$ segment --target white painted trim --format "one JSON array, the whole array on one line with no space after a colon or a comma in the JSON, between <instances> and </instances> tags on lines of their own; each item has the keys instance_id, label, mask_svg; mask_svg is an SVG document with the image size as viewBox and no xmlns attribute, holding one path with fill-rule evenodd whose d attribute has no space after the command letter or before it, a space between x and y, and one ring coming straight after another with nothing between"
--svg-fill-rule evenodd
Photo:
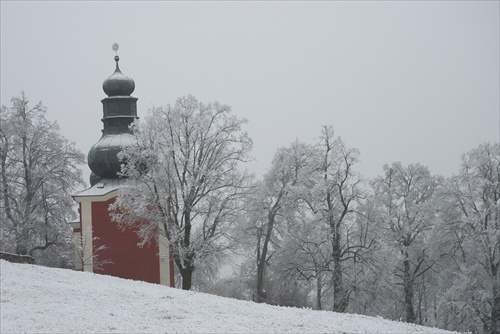
<instances>
[{"instance_id":1,"label":"white painted trim","mask_svg":"<svg viewBox=\"0 0 500 334\"><path fill-rule=\"evenodd\" d=\"M159 224L159 238L158 242L159 246L159 258L160 280L160 284L170 286L170 259L169 244L164 231L162 224Z\"/></svg>"},{"instance_id":2,"label":"white painted trim","mask_svg":"<svg viewBox=\"0 0 500 334\"><path fill-rule=\"evenodd\" d=\"M80 203L80 213L82 225L82 232L81 230L82 240L83 253L82 255L84 260L87 259L83 265L83 271L93 272L93 244L92 221L92 203L90 202L84 201Z\"/></svg>"},{"instance_id":3,"label":"white painted trim","mask_svg":"<svg viewBox=\"0 0 500 334\"><path fill-rule=\"evenodd\" d=\"M75 257L74 255L75 270L82 270L83 268L82 263L82 259L79 257L84 254L79 254L80 250L80 244L82 240L81 237L81 232L73 232L73 236L75 248Z\"/></svg>"},{"instance_id":4,"label":"white painted trim","mask_svg":"<svg viewBox=\"0 0 500 334\"><path fill-rule=\"evenodd\" d=\"M107 201L112 198L117 196L118 194L118 189L115 189L103 195L93 196L82 196L74 195L73 197L75 201L80 203L85 202L100 202Z\"/></svg>"}]
</instances>

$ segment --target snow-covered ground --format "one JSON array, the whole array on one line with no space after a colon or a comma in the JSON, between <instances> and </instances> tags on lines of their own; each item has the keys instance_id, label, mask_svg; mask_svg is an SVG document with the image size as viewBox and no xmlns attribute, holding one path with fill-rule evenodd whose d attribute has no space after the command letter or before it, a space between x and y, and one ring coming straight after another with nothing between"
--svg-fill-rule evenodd
<instances>
[{"instance_id":1,"label":"snow-covered ground","mask_svg":"<svg viewBox=\"0 0 500 334\"><path fill-rule=\"evenodd\" d=\"M27 332L46 333L142 333L146 332L167 333L183 332L214 333L236 332L243 333L447 333L441 330L365 316L272 306L220 297L202 293L188 292L158 285L106 276L24 264L13 264L0 259L1 280L0 333L23 333Z\"/></svg>"}]
</instances>

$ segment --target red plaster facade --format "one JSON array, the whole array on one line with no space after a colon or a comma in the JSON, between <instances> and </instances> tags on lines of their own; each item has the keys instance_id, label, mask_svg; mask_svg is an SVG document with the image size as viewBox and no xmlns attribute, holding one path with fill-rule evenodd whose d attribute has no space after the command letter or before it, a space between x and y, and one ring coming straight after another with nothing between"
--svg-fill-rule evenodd
<instances>
[{"instance_id":1,"label":"red plaster facade","mask_svg":"<svg viewBox=\"0 0 500 334\"><path fill-rule=\"evenodd\" d=\"M107 248L99 252L99 260L110 260L112 263L103 264L101 269L94 272L123 278L143 281L160 284L160 276L158 248L157 243L151 243L141 248L137 246L140 241L137 235L133 229L129 228L121 230L115 222L111 222L108 209L110 204L114 203L115 197L105 202L92 202L92 222L93 236L100 238L95 240L93 244L94 249L104 244Z\"/></svg>"},{"instance_id":2,"label":"red plaster facade","mask_svg":"<svg viewBox=\"0 0 500 334\"><path fill-rule=\"evenodd\" d=\"M159 236L160 245L154 241L143 247L139 247L140 239L133 228L121 229L116 222L111 221L109 206L115 201L117 191L105 191L101 194L96 194L95 189L91 188L72 197L79 203L79 220L72 223L73 231L76 242L82 242L83 250L82 258L87 260L82 264L76 261L75 269L113 276L128 279L137 280L174 287L174 262L167 246L168 242L164 236ZM105 249L94 252L101 246L105 246Z\"/></svg>"}]
</instances>

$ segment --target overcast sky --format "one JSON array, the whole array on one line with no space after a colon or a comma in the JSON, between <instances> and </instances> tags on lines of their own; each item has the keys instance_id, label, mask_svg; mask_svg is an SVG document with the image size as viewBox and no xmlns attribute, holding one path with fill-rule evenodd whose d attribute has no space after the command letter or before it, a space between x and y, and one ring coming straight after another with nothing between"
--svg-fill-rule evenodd
<instances>
[{"instance_id":1,"label":"overcast sky","mask_svg":"<svg viewBox=\"0 0 500 334\"><path fill-rule=\"evenodd\" d=\"M151 107L175 103L178 97L191 94L203 102L217 101L230 105L234 114L248 119L247 130L254 142L252 170L260 177L269 166L276 148L288 145L296 139L309 143L319 136L322 125L331 124L349 147L358 148L362 154L358 169L364 176L373 177L382 173L382 166L397 161L424 164L435 174L450 176L458 171L461 154L486 141L499 141L499 39L499 1L481 1L289 2L225 2L41 1L27 2L1 1L1 105L9 105L11 97L23 90L33 104L41 100L48 109L48 119L58 121L63 135L72 140L85 155L101 135L102 100L105 96L101 83L114 72L112 44L118 42L121 71L135 80L139 116L145 116ZM81 166L88 180L88 166Z\"/></svg>"}]
</instances>

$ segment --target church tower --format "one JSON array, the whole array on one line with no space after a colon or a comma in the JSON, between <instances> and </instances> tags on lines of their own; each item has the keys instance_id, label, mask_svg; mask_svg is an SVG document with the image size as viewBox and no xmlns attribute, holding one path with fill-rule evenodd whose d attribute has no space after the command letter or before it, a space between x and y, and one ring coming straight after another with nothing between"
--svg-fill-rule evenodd
<instances>
[{"instance_id":1,"label":"church tower","mask_svg":"<svg viewBox=\"0 0 500 334\"><path fill-rule=\"evenodd\" d=\"M124 187L126 180L118 175L121 163L117 155L125 147L133 144L133 136L128 126L137 118L137 98L131 96L135 88L135 83L133 79L123 74L118 66L120 58L115 55L116 68L113 74L103 82L103 89L107 97L101 100L103 107L103 128L101 137L88 153L88 164L91 171L90 181L91 187L72 196L79 205L79 220L73 223L74 236L81 242L81 250L78 254L76 261L76 269L130 279L138 280L170 286L174 286L173 273L173 261L169 252L168 242L165 237L160 235L158 245L152 243L141 248L137 246L140 241L134 230L129 228L121 231L116 222L112 222L108 208L115 201L119 189ZM118 51L118 44L113 44L113 51Z\"/></svg>"}]
</instances>

